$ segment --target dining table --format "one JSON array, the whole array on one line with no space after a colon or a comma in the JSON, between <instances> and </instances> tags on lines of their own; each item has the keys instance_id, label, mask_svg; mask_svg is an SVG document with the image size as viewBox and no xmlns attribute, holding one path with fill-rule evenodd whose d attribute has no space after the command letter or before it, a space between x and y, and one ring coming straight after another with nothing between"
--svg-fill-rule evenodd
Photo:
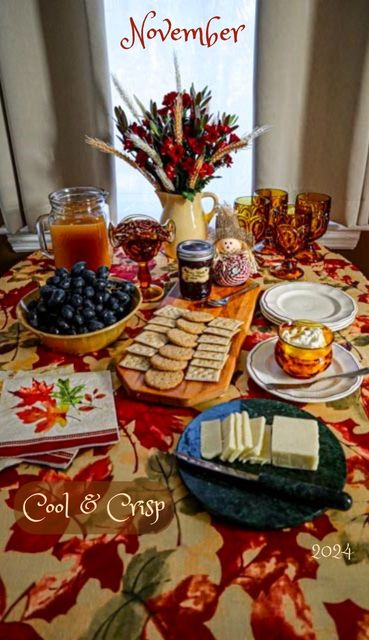
<instances>
[{"instance_id":1,"label":"dining table","mask_svg":"<svg viewBox=\"0 0 369 640\"><path fill-rule=\"evenodd\" d=\"M158 303L144 304L115 343L99 351L78 356L51 351L17 321L16 306L19 300L47 277L54 265L38 251L20 261L0 279L0 385L7 376L32 371L111 372L120 437L118 444L81 449L67 471L23 462L1 470L0 640L308 640L363 640L369 638L369 377L364 378L361 387L351 395L336 401L298 405L326 424L342 445L347 467L345 490L353 497L353 507L347 511L328 509L311 521L290 528L257 530L229 523L207 512L182 484L173 453L179 438L190 421L204 409L234 399L274 398L249 378L245 364L248 352L258 343L276 335L276 328L256 309L228 390L220 397L194 407L180 407L144 402L125 393L115 369L125 349L157 307ZM128 482L150 477L164 487L172 503L173 519L159 531L138 533L53 533L27 534L16 521L13 509L15 493L28 482L43 480L51 483L65 479ZM340 255L320 246L322 261L303 267L305 281L327 284L347 292L358 304L358 313L352 325L335 334L335 341L353 354L361 367L369 366L369 281L357 267ZM154 282L161 283L168 292L178 278L177 264L160 253L150 265ZM137 266L117 250L112 267L113 275L136 282ZM265 289L279 282L265 268L253 277Z\"/></svg>"}]
</instances>

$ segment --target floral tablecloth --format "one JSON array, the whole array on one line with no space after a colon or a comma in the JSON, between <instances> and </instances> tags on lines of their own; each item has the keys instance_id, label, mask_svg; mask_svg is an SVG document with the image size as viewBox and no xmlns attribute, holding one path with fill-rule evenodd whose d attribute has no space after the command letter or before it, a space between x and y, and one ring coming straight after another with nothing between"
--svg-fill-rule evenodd
<instances>
[{"instance_id":1,"label":"floral tablecloth","mask_svg":"<svg viewBox=\"0 0 369 640\"><path fill-rule=\"evenodd\" d=\"M137 333L151 310L146 308L135 317L120 340L110 348L80 357L65 356L48 351L16 322L15 305L35 284L31 281L45 275L51 264L35 253L0 279L1 316L0 321L0 369L6 372L63 366L78 371L112 370L121 438L118 445L81 451L67 473L24 464L1 471L1 521L0 640L139 640L315 640L363 640L369 637L369 377L353 396L334 402L303 407L324 421L342 443L347 459L347 487L355 502L349 512L328 511L325 515L299 527L273 532L244 530L211 518L186 491L176 472L170 452L195 411L140 403L125 396L114 371L128 339ZM130 479L149 476L163 483L170 492L176 514L170 525L160 533L137 536L114 535L26 535L15 522L11 504L16 490L26 482L40 478L53 481L66 476L81 480ZM335 336L337 341L353 352L363 366L369 365L369 282L358 269L340 256L324 250L324 262L305 268L305 279L341 287L359 302L359 313L353 325ZM275 331L257 310L226 399L269 397L249 380L243 369L245 355L256 343L273 335ZM312 546L348 545L352 554L335 557L314 557ZM155 278L169 285L176 268L160 255L154 267ZM114 273L131 279L136 276L135 266L117 255ZM275 282L266 271L262 279L265 287Z\"/></svg>"}]
</instances>

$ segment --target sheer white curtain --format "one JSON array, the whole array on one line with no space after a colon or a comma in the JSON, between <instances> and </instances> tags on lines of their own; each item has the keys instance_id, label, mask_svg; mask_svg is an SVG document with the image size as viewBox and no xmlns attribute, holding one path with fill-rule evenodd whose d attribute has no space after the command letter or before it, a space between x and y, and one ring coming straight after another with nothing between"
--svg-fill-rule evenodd
<instances>
[{"instance_id":1,"label":"sheer white curtain","mask_svg":"<svg viewBox=\"0 0 369 640\"><path fill-rule=\"evenodd\" d=\"M151 0L124 0L104 0L107 32L110 70L117 76L121 84L129 94L138 96L145 105L152 99L159 102L166 93L175 90L175 82L172 57L175 50L180 64L183 87L189 89L192 82L198 90L208 85L212 92L211 111L239 114L239 132L244 133L252 130L253 118L253 85L255 0L209 0L202 2L195 0L162 0L154 4ZM163 27L162 19L170 17L173 27L186 28L205 26L210 17L221 16L215 28L235 27L246 23L246 29L240 32L237 43L229 41L219 42L210 48L199 45L199 41L168 40L164 42L157 38L148 41L145 50L138 44L128 50L123 50L120 45L121 38L130 34L129 17L133 17L139 27L147 13L154 9L158 15L149 23L151 27ZM152 188L141 175L120 161L116 160L118 203L118 214L120 218L128 214L138 212L160 216L161 206ZM219 173L222 177L211 182L208 189L216 192L221 198L232 202L236 196L251 194L252 152L246 149L235 156L233 166ZM120 97L113 86L113 104L120 104ZM115 145L120 149L120 142L116 138Z\"/></svg>"},{"instance_id":2,"label":"sheer white curtain","mask_svg":"<svg viewBox=\"0 0 369 640\"><path fill-rule=\"evenodd\" d=\"M89 148L84 141L85 134L106 138L112 136L111 106L103 2L98 0L3 0L0 3L0 78L2 98L0 109L0 137L1 151L0 174L0 208L8 231L15 233L26 223L32 232L37 216L48 211L48 194L55 189L82 184L90 184L103 187L110 192L114 191L114 165L112 159ZM111 209L114 213L114 196L111 201Z\"/></svg>"}]
</instances>

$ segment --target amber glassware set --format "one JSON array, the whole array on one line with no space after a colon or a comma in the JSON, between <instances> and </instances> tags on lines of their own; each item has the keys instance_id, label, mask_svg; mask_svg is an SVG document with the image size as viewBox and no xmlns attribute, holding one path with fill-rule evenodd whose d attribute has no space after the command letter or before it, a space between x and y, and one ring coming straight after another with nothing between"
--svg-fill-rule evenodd
<instances>
[{"instance_id":1,"label":"amber glassware set","mask_svg":"<svg viewBox=\"0 0 369 640\"><path fill-rule=\"evenodd\" d=\"M305 264L312 264L322 259L313 245L327 230L331 205L331 197L325 194L310 192L298 194L294 205L288 205L288 193L281 189L265 188L256 190L255 195L248 197L240 197L235 200L234 207L241 226L245 231L253 236L255 255L261 265L268 259L272 258L279 262L270 268L271 274L283 280L296 280L302 277L304 272L297 264L298 259Z\"/></svg>"}]
</instances>

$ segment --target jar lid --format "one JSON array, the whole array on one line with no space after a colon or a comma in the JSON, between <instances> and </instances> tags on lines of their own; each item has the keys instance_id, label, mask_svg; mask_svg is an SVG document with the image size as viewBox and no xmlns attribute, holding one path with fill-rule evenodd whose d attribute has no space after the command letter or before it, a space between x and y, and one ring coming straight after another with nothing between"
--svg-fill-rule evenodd
<instances>
[{"instance_id":1,"label":"jar lid","mask_svg":"<svg viewBox=\"0 0 369 640\"><path fill-rule=\"evenodd\" d=\"M212 259L214 255L214 246L209 242L201 240L187 240L180 243L177 247L177 257L184 260L197 261Z\"/></svg>"}]
</instances>

